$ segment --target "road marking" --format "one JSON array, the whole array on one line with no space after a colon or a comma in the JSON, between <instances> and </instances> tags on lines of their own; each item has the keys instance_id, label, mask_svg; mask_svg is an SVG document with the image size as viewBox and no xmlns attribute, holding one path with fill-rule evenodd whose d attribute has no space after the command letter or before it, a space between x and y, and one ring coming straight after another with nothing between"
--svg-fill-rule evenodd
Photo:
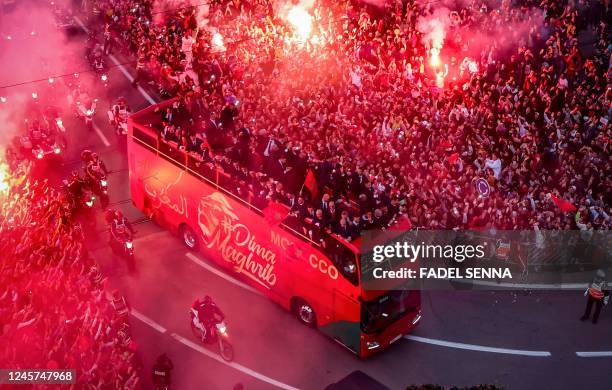
<instances>
[{"instance_id":1,"label":"road marking","mask_svg":"<svg viewBox=\"0 0 612 390\"><path fill-rule=\"evenodd\" d=\"M281 382L262 374L240 364L233 362L228 362L224 360L217 354L173 332L170 337L172 337L181 343L198 352L216 361L257 379L282 389L289 390L297 390L297 388Z\"/></svg>"},{"instance_id":2,"label":"road marking","mask_svg":"<svg viewBox=\"0 0 612 390\"><path fill-rule=\"evenodd\" d=\"M538 357L547 357L551 356L551 353L547 351L536 351L520 350L501 348L490 347L470 344L460 343L434 339L411 335L406 335L405 338L414 341L430 344L452 348L494 353L518 355Z\"/></svg>"},{"instance_id":3,"label":"road marking","mask_svg":"<svg viewBox=\"0 0 612 390\"><path fill-rule=\"evenodd\" d=\"M134 78L121 63L117 60L115 56L109 54L109 57L115 64L129 81L132 82L134 81ZM151 104L155 104L156 102L141 86L137 86L138 90L145 99ZM85 32L89 34L89 29L85 25L78 17L74 16L74 19Z\"/></svg>"},{"instance_id":4,"label":"road marking","mask_svg":"<svg viewBox=\"0 0 612 390\"><path fill-rule=\"evenodd\" d=\"M141 313L136 310L132 309L130 313L135 317L146 324L163 334L168 330L158 323Z\"/></svg>"},{"instance_id":5,"label":"road marking","mask_svg":"<svg viewBox=\"0 0 612 390\"><path fill-rule=\"evenodd\" d=\"M89 30L80 19L76 16L74 16L74 19L81 28L87 33L89 33Z\"/></svg>"},{"instance_id":6,"label":"road marking","mask_svg":"<svg viewBox=\"0 0 612 390\"><path fill-rule=\"evenodd\" d=\"M110 143L101 130L95 123L92 123L94 129L106 147L110 146Z\"/></svg>"},{"instance_id":7,"label":"road marking","mask_svg":"<svg viewBox=\"0 0 612 390\"><path fill-rule=\"evenodd\" d=\"M134 78L127 70L117 59L114 55L110 54L109 57L121 71L124 75L130 82L134 82ZM137 87L138 90L145 99L151 104L156 104L156 102L139 84Z\"/></svg>"},{"instance_id":8,"label":"road marking","mask_svg":"<svg viewBox=\"0 0 612 390\"><path fill-rule=\"evenodd\" d=\"M593 351L591 352L576 352L576 355L580 357L584 357L588 358L593 357L612 357L612 351Z\"/></svg>"},{"instance_id":9,"label":"road marking","mask_svg":"<svg viewBox=\"0 0 612 390\"><path fill-rule=\"evenodd\" d=\"M186 256L191 260L198 265L231 283L251 292L262 296L262 293L250 286L232 277L210 265L205 262L195 255L191 253L187 253Z\"/></svg>"}]
</instances>

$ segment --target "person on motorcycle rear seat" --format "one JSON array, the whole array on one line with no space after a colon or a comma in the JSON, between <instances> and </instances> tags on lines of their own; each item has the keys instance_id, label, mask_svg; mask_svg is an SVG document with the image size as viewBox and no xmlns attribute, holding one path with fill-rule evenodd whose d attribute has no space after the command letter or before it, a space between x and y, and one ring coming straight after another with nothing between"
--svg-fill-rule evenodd
<instances>
[{"instance_id":1,"label":"person on motorcycle rear seat","mask_svg":"<svg viewBox=\"0 0 612 390\"><path fill-rule=\"evenodd\" d=\"M86 167L86 171L90 177L91 177L95 180L97 180L96 174L103 173L106 175L109 173L103 161L99 158L97 153L93 152L89 161Z\"/></svg>"},{"instance_id":2,"label":"person on motorcycle rear seat","mask_svg":"<svg viewBox=\"0 0 612 390\"><path fill-rule=\"evenodd\" d=\"M127 115L129 114L130 110L129 106L127 104L126 100L122 97L121 97L117 99L116 104L112 107L114 119L117 121L121 120L122 121L127 119Z\"/></svg>"},{"instance_id":3,"label":"person on motorcycle rear seat","mask_svg":"<svg viewBox=\"0 0 612 390\"><path fill-rule=\"evenodd\" d=\"M92 160L92 156L93 152L92 151L88 149L84 149L81 153L80 156L81 160L86 164L87 164Z\"/></svg>"},{"instance_id":4,"label":"person on motorcycle rear seat","mask_svg":"<svg viewBox=\"0 0 612 390\"><path fill-rule=\"evenodd\" d=\"M169 386L171 382L171 371L174 367L172 362L165 353L157 358L156 362L153 367L152 374L152 379L154 384L160 386Z\"/></svg>"},{"instance_id":5,"label":"person on motorcycle rear seat","mask_svg":"<svg viewBox=\"0 0 612 390\"><path fill-rule=\"evenodd\" d=\"M79 175L78 171L74 170L71 174L70 180L68 181L67 188L70 194L71 194L75 197L79 197L82 196L84 188L85 188L85 184L83 180Z\"/></svg>"},{"instance_id":6,"label":"person on motorcycle rear seat","mask_svg":"<svg viewBox=\"0 0 612 390\"><path fill-rule=\"evenodd\" d=\"M112 297L111 304L117 315L122 318L127 318L130 310L129 306L124 296L116 289L112 293Z\"/></svg>"},{"instance_id":7,"label":"person on motorcycle rear seat","mask_svg":"<svg viewBox=\"0 0 612 390\"><path fill-rule=\"evenodd\" d=\"M89 100L89 96L86 90L81 90L80 85L77 85L75 89L72 91L73 99L75 104L81 104L81 105L85 103L85 101Z\"/></svg>"},{"instance_id":8,"label":"person on motorcycle rear seat","mask_svg":"<svg viewBox=\"0 0 612 390\"><path fill-rule=\"evenodd\" d=\"M130 231L132 235L135 233L131 224L119 210L115 210L112 217L111 228L113 234L119 233L123 233L126 229Z\"/></svg>"},{"instance_id":9,"label":"person on motorcycle rear seat","mask_svg":"<svg viewBox=\"0 0 612 390\"><path fill-rule=\"evenodd\" d=\"M44 138L44 133L39 121L38 120L34 120L30 126L28 130L29 132L29 136L32 142L36 145L42 142L43 136Z\"/></svg>"},{"instance_id":10,"label":"person on motorcycle rear seat","mask_svg":"<svg viewBox=\"0 0 612 390\"><path fill-rule=\"evenodd\" d=\"M222 312L219 308L213 301L211 297L207 295L203 300L197 300L194 304L194 309L196 309L198 313L198 318L203 327L204 337L208 337L211 333L210 332L211 328L218 322L218 318L223 318L224 316Z\"/></svg>"}]
</instances>

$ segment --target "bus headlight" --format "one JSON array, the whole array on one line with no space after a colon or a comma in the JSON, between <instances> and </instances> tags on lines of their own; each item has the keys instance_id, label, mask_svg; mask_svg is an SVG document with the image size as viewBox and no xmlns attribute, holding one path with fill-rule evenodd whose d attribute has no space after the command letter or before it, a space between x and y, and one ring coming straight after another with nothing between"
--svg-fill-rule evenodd
<instances>
[{"instance_id":1,"label":"bus headlight","mask_svg":"<svg viewBox=\"0 0 612 390\"><path fill-rule=\"evenodd\" d=\"M368 350L372 350L380 347L380 344L378 342L374 341L372 342L366 342L366 346Z\"/></svg>"},{"instance_id":2,"label":"bus headlight","mask_svg":"<svg viewBox=\"0 0 612 390\"><path fill-rule=\"evenodd\" d=\"M61 152L61 148L58 146L57 145L54 149L54 153L56 154L60 154Z\"/></svg>"},{"instance_id":3,"label":"bus headlight","mask_svg":"<svg viewBox=\"0 0 612 390\"><path fill-rule=\"evenodd\" d=\"M421 317L421 311L419 311L417 315L416 315L412 321L413 326L414 325L418 322L420 321Z\"/></svg>"},{"instance_id":4,"label":"bus headlight","mask_svg":"<svg viewBox=\"0 0 612 390\"><path fill-rule=\"evenodd\" d=\"M44 157L44 153L40 150L39 150L36 155L37 160L38 159L42 159Z\"/></svg>"}]
</instances>

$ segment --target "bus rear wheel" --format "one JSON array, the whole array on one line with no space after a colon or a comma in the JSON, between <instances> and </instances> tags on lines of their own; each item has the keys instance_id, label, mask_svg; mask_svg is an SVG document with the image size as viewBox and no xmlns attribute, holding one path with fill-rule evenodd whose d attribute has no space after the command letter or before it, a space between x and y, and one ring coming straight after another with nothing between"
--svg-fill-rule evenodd
<instances>
[{"instance_id":1,"label":"bus rear wheel","mask_svg":"<svg viewBox=\"0 0 612 390\"><path fill-rule=\"evenodd\" d=\"M197 251L199 246L198 238L195 232L187 225L182 225L179 231L180 236L184 245L189 249L193 251Z\"/></svg>"},{"instance_id":2,"label":"bus rear wheel","mask_svg":"<svg viewBox=\"0 0 612 390\"><path fill-rule=\"evenodd\" d=\"M311 328L315 328L317 321L316 314L312 306L302 299L297 298L294 302L293 306L293 310L298 320L303 324Z\"/></svg>"}]
</instances>

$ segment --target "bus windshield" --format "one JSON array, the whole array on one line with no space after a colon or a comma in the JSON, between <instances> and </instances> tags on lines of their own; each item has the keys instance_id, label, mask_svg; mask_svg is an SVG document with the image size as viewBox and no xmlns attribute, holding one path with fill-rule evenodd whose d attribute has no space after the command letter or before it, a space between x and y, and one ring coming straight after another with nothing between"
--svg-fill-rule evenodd
<instances>
[{"instance_id":1,"label":"bus windshield","mask_svg":"<svg viewBox=\"0 0 612 390\"><path fill-rule=\"evenodd\" d=\"M393 290L369 302L362 301L361 320L361 327L363 332L368 334L381 332L394 322L402 317L407 313L417 310L420 306L420 300L416 291L402 290Z\"/></svg>"}]
</instances>

